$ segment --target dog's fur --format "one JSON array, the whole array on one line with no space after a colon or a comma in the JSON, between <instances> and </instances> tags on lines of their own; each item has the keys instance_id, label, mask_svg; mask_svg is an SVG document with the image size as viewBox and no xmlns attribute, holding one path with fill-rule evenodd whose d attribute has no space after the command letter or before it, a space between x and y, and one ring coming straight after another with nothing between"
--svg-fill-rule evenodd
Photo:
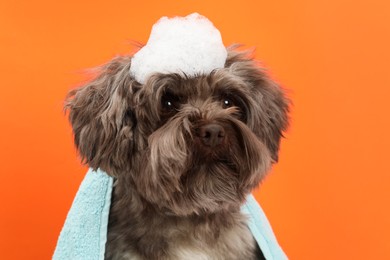
<instances>
[{"instance_id":1,"label":"dog's fur","mask_svg":"<svg viewBox=\"0 0 390 260\"><path fill-rule=\"evenodd\" d=\"M85 163L95 169L100 168L115 178L106 249L106 259L202 259L255 259L261 255L240 211L240 207L250 191L258 185L278 157L279 144L282 133L287 128L289 102L281 88L275 84L248 54L229 47L225 67L206 75L187 77L177 74L153 74L143 86L134 80L129 73L131 62L130 56L116 58L101 68L99 75L84 86L70 92L66 104L73 129L76 145ZM217 137L211 137L208 128L217 128Z\"/></svg>"}]
</instances>

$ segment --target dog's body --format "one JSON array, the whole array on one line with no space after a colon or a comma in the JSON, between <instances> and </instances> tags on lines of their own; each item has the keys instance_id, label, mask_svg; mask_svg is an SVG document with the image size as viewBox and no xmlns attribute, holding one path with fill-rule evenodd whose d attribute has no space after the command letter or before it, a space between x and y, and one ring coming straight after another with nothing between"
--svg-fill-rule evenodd
<instances>
[{"instance_id":1,"label":"dog's body","mask_svg":"<svg viewBox=\"0 0 390 260\"><path fill-rule=\"evenodd\" d=\"M260 254L256 250L256 244L246 224L246 218L239 212L239 208L202 216L179 217L174 215L163 214L152 205L146 206L148 203L137 201L141 200L135 192L132 197L131 207L126 207L128 211L124 211L120 205L122 201L114 199L114 205L111 212L109 228L106 259L200 259L263 259L257 258Z\"/></svg>"},{"instance_id":2,"label":"dog's body","mask_svg":"<svg viewBox=\"0 0 390 260\"><path fill-rule=\"evenodd\" d=\"M138 83L129 73L132 57L123 57L115 59L102 68L100 75L83 87L70 92L67 105L75 136L75 142L85 162L93 168L101 168L116 179L111 207L106 250L106 259L254 259L261 258L261 254L246 224L246 218L239 212L247 194L260 183L273 162L277 161L280 138L288 123L288 101L279 86L272 82L249 56L230 48L224 68L217 69L207 75L185 76L175 73L167 74L155 73L143 84Z\"/></svg>"}]
</instances>

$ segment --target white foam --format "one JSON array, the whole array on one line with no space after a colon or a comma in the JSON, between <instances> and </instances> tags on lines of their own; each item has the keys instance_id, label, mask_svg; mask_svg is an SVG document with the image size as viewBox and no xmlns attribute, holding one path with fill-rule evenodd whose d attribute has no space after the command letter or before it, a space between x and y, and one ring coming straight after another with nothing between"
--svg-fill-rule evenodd
<instances>
[{"instance_id":1,"label":"white foam","mask_svg":"<svg viewBox=\"0 0 390 260\"><path fill-rule=\"evenodd\" d=\"M166 74L169 73L175 73L184 74L188 76L195 76L201 74L208 74L213 70L219 68L223 68L227 57L227 51L222 41L221 34L207 18L196 13L183 17L176 17L172 18L162 17L153 27L147 44L136 53L132 59L130 72L141 85L145 83L150 75L157 72Z\"/></svg>"}]
</instances>

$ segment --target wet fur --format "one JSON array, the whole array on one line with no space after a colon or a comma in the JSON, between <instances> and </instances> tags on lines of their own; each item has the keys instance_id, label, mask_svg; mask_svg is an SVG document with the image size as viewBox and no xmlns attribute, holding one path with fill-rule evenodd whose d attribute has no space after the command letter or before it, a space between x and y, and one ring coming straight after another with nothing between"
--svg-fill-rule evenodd
<instances>
[{"instance_id":1,"label":"wet fur","mask_svg":"<svg viewBox=\"0 0 390 260\"><path fill-rule=\"evenodd\" d=\"M239 52L231 48L224 68L218 69L207 75L188 77L177 74L153 74L143 86L130 77L131 56L119 57L102 67L98 76L87 84L70 92L66 104L74 133L75 143L84 162L94 169L100 168L115 178L106 249L106 259L161 259L254 259L259 252L246 224L246 219L240 212L240 207L251 190L258 186L273 163L277 161L280 139L288 123L288 101L280 87L268 78L266 74L247 53ZM211 148L203 145L197 130L210 123L217 123L225 129L226 137L220 146ZM168 94L176 98L177 109L167 110L161 100ZM223 107L224 99L232 100L233 106Z\"/></svg>"}]
</instances>

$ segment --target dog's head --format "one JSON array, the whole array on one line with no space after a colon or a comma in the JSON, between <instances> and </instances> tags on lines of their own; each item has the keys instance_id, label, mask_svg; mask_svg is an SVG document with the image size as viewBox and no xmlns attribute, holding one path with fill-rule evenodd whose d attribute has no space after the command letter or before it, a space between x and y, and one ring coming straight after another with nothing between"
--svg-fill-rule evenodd
<instances>
[{"instance_id":1,"label":"dog's head","mask_svg":"<svg viewBox=\"0 0 390 260\"><path fill-rule=\"evenodd\" d=\"M102 68L100 73L95 79L78 89L73 90L69 95L66 106L74 132L75 142L83 159L90 167L102 169L137 192L142 198L164 211L177 215L201 214L205 212L213 212L233 206L240 205L251 190L259 184L272 164L278 160L279 142L288 123L288 110L289 102L281 88L271 80L255 61L245 53L230 49L224 68L216 69L209 74L188 77L174 73L168 74L155 73L143 84L138 83L129 72L131 65L131 57L116 58Z\"/></svg>"}]
</instances>

